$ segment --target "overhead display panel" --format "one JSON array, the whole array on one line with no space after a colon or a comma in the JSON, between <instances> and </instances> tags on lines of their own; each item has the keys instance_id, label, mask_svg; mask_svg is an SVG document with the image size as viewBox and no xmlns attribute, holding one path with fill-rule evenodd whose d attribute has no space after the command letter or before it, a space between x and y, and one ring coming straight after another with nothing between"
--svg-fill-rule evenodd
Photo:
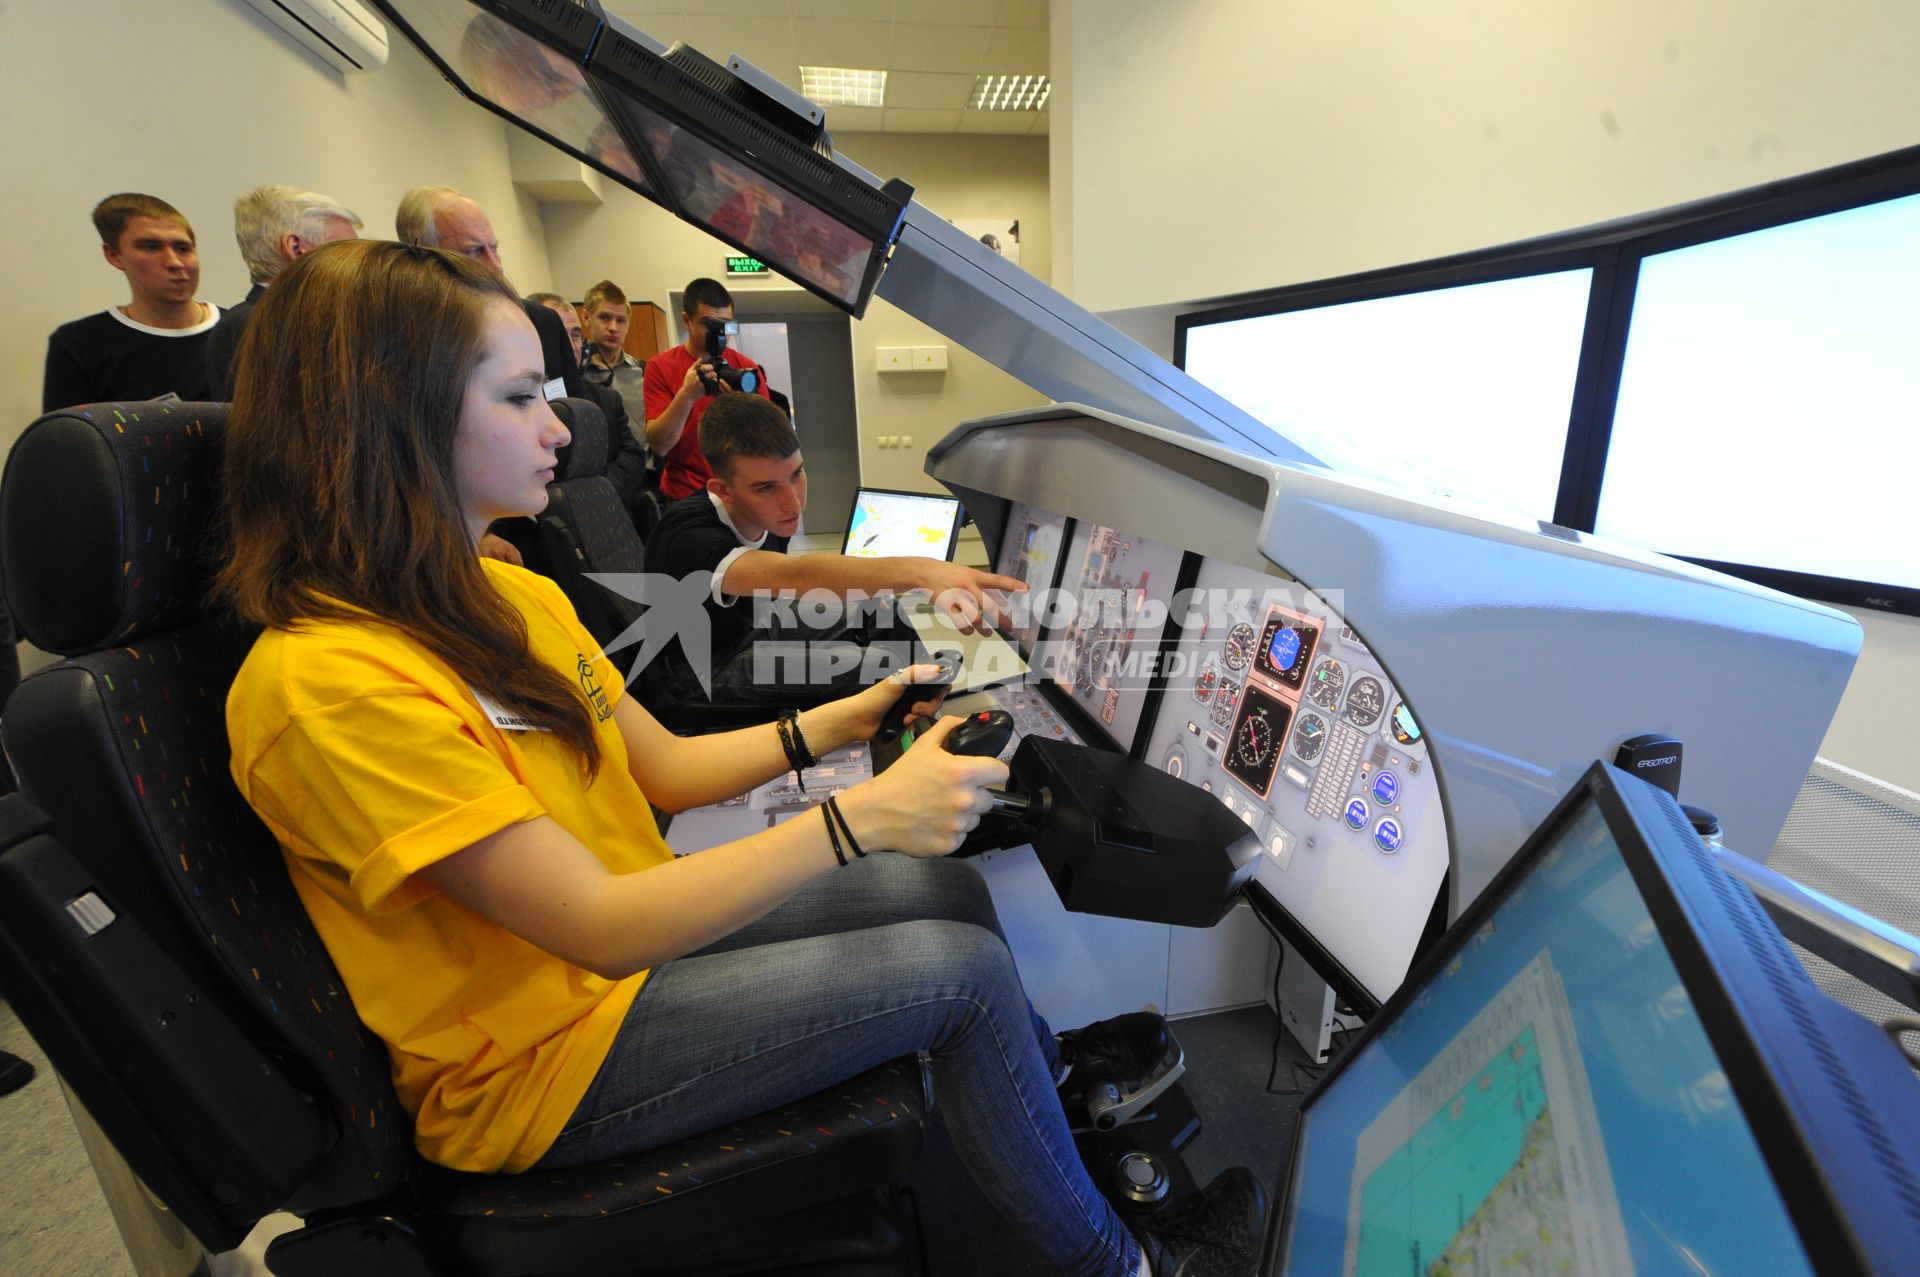
<instances>
[{"instance_id":1,"label":"overhead display panel","mask_svg":"<svg viewBox=\"0 0 1920 1277\"><path fill-rule=\"evenodd\" d=\"M577 0L376 0L385 14L463 93L782 274L856 317L862 315L904 219L913 188L897 180L877 185L833 160L817 107L810 117L772 95L779 86L743 66L739 75L682 44L665 47L638 29Z\"/></svg>"},{"instance_id":2,"label":"overhead display panel","mask_svg":"<svg viewBox=\"0 0 1920 1277\"><path fill-rule=\"evenodd\" d=\"M461 92L649 198L658 199L638 160L609 117L608 108L588 82L583 65L600 20L588 8L574 4L476 4L474 0L378 0L382 9Z\"/></svg>"}]
</instances>

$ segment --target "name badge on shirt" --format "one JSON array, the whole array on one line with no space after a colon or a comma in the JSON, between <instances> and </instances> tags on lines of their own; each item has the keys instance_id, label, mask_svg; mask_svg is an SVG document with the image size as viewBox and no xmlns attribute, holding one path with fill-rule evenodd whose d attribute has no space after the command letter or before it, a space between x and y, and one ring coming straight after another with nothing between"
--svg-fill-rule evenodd
<instances>
[{"instance_id":1,"label":"name badge on shirt","mask_svg":"<svg viewBox=\"0 0 1920 1277\"><path fill-rule=\"evenodd\" d=\"M532 731L550 731L551 729L534 723L520 715L510 712L469 684L469 689L479 706L496 728L505 731L525 732Z\"/></svg>"},{"instance_id":2,"label":"name badge on shirt","mask_svg":"<svg viewBox=\"0 0 1920 1277\"><path fill-rule=\"evenodd\" d=\"M544 398L549 402L562 398L566 396L566 390L563 378L555 378L546 382L543 387Z\"/></svg>"}]
</instances>

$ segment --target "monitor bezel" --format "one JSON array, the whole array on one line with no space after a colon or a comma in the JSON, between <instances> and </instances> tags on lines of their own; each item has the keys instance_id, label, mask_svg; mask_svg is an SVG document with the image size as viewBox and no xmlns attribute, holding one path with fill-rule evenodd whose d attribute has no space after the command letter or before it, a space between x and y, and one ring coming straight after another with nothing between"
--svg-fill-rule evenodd
<instances>
[{"instance_id":1,"label":"monitor bezel","mask_svg":"<svg viewBox=\"0 0 1920 1277\"><path fill-rule=\"evenodd\" d=\"M1715 961L1717 928L1739 923L1697 914L1693 898L1702 884L1675 881L1672 866L1700 846L1671 797L1596 760L1442 938L1417 960L1399 988L1301 1100L1285 1170L1286 1178L1270 1209L1261 1271L1280 1274L1290 1238L1292 1210L1312 1109L1368 1046L1398 1019L1501 905L1589 800L1599 808L1688 994L1745 1117L1792 1224L1801 1238L1849 1238L1849 1252L1840 1256L1825 1248L1808 1256L1823 1274L1871 1276L1873 1270L1862 1256L1844 1215L1829 1193L1818 1160L1803 1138L1758 1034L1741 1013L1724 964ZM1665 830L1637 810L1650 802L1672 809ZM1655 797L1626 798L1628 785L1649 790ZM1670 851L1654 851L1653 843L1672 838ZM1772 941L1786 947L1775 931Z\"/></svg>"},{"instance_id":2,"label":"monitor bezel","mask_svg":"<svg viewBox=\"0 0 1920 1277\"><path fill-rule=\"evenodd\" d=\"M917 490L886 488L863 484L857 486L848 511L847 529L842 535L840 554L844 557L861 557L851 555L847 548L853 525L853 513L858 509L863 497L868 495L908 497L923 500L944 500L954 502L954 515L943 559L952 563L960 533L966 521L966 509L960 498L950 493L929 492Z\"/></svg>"}]
</instances>

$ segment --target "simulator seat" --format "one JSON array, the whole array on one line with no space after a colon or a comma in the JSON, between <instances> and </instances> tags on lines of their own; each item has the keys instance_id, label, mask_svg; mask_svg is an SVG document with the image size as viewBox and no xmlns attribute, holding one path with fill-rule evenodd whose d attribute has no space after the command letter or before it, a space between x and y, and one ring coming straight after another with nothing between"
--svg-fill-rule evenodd
<instances>
[{"instance_id":1,"label":"simulator seat","mask_svg":"<svg viewBox=\"0 0 1920 1277\"><path fill-rule=\"evenodd\" d=\"M275 842L228 781L224 696L254 632L203 608L227 405L142 403L75 407L37 419L15 445L0 483L0 566L23 635L66 659L27 678L6 706L0 730L23 792L0 799L0 986L70 1087L138 1176L209 1251L230 1251L265 1214L290 1210L306 1223L272 1243L267 1264L281 1277L782 1272L914 1273L921 1268L909 1204L890 1188L918 1153L926 1104L919 1062L907 1057L770 1114L621 1161L521 1176L461 1175L428 1165L413 1151L409 1121L391 1087L385 1048L362 1025L296 896Z\"/></svg>"},{"instance_id":2,"label":"simulator seat","mask_svg":"<svg viewBox=\"0 0 1920 1277\"><path fill-rule=\"evenodd\" d=\"M611 454L606 419L599 406L581 399L560 399L551 405L573 435L548 488L549 506L537 519L543 559L591 634L604 646L617 640L645 614L645 603L592 580L589 574L631 574L637 581L645 566L645 545L604 469ZM724 705L685 697L675 689L658 659L636 673L632 668L642 649L636 640L607 655L629 680L629 689L668 729L681 734L697 734L768 722L777 717L778 707Z\"/></svg>"}]
</instances>

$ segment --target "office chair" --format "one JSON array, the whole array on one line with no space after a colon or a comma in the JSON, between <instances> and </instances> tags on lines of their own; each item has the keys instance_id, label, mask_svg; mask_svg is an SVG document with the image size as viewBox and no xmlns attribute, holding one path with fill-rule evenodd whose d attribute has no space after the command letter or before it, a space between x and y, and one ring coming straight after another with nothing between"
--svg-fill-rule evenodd
<instances>
[{"instance_id":1,"label":"office chair","mask_svg":"<svg viewBox=\"0 0 1920 1277\"><path fill-rule=\"evenodd\" d=\"M586 1274L917 1273L921 1267L910 1205L891 1187L919 1151L926 1100L918 1061L900 1060L774 1112L621 1161L518 1176L463 1175L429 1165L415 1153L381 1043L364 1028L296 896L275 842L229 782L224 697L255 633L225 616L203 613L228 405L157 403L77 406L38 418L15 444L0 482L0 557L8 599L23 636L66 659L25 679L0 716L0 733L22 792L0 798L0 988L129 1166L211 1252L231 1250L266 1213L286 1209L306 1222L270 1245L266 1262L279 1277Z\"/></svg>"},{"instance_id":2,"label":"office chair","mask_svg":"<svg viewBox=\"0 0 1920 1277\"><path fill-rule=\"evenodd\" d=\"M583 624L604 646L617 640L645 611L644 604L589 578L589 574L641 574L645 564L645 544L604 470L610 454L607 421L598 406L582 399L561 399L552 406L573 435L548 490L549 506L537 519L543 564L574 606ZM665 662L656 660L635 673L632 667L642 648L637 642L607 654L629 681L628 688L669 730L682 734L711 732L769 722L778 715L779 706L720 704L686 693L684 686L668 676Z\"/></svg>"}]
</instances>

